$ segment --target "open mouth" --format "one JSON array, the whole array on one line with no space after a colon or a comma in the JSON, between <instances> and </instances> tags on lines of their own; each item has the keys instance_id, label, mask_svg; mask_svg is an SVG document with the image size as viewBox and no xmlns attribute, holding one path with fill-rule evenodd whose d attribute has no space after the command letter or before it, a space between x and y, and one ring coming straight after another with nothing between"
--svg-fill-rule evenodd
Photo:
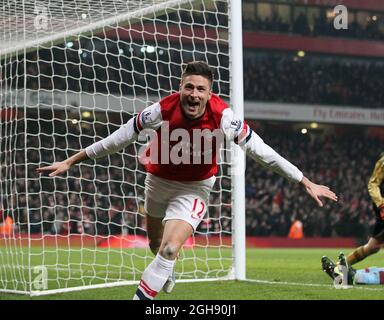
<instances>
[{"instance_id":1,"label":"open mouth","mask_svg":"<svg viewBox=\"0 0 384 320\"><path fill-rule=\"evenodd\" d=\"M188 106L192 107L196 107L199 106L200 103L197 101L196 102L188 101Z\"/></svg>"}]
</instances>

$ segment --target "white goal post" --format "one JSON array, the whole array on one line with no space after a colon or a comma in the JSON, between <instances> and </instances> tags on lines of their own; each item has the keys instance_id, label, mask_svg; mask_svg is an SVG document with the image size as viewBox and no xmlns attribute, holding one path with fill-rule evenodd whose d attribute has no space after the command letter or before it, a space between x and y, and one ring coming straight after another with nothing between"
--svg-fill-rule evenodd
<instances>
[{"instance_id":1,"label":"white goal post","mask_svg":"<svg viewBox=\"0 0 384 320\"><path fill-rule=\"evenodd\" d=\"M95 161L87 161L73 167L67 175L53 178L35 173L37 167L60 161L111 133L146 106L177 90L182 70L187 61L205 60L215 69L214 92L227 101L239 117L243 117L242 13L241 0L75 0L9 0L0 4L0 292L38 295L133 284L137 284L145 267L152 261L153 255L148 247L145 228L145 213L143 209L145 172L137 156L138 150L145 142L137 142L118 153ZM245 155L233 144L225 143L215 186L211 196L207 215L192 238L188 240L176 265L177 282L212 281L220 279L245 279L245 196L244 185Z\"/></svg>"}]
</instances>

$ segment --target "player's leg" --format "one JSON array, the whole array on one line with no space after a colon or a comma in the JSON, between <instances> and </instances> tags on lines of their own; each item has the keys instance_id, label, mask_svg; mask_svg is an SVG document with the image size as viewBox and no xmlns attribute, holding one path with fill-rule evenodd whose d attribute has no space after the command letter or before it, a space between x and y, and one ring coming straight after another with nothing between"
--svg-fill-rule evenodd
<instances>
[{"instance_id":1,"label":"player's leg","mask_svg":"<svg viewBox=\"0 0 384 320\"><path fill-rule=\"evenodd\" d=\"M347 256L347 261L349 265L353 265L363 260L367 257L378 252L380 250L382 243L383 242L373 237L369 239L369 240L366 244L357 248L351 253Z\"/></svg>"},{"instance_id":2,"label":"player's leg","mask_svg":"<svg viewBox=\"0 0 384 320\"><path fill-rule=\"evenodd\" d=\"M190 234L184 239L179 239L175 241L182 244L177 248L177 254L175 259L177 260L179 257L179 253L182 246L192 233L193 231L188 230L191 226L189 223L185 224L185 221L177 220L168 220L166 223L167 227L167 231L163 237L163 245L167 239L170 239L171 243L173 240L168 235L169 232L172 236L176 234L173 230L174 227L175 229L176 224L182 223L184 224L185 234ZM163 287L163 291L168 294L171 293L176 283L176 279L175 268L174 266L172 273L169 276ZM179 226L176 227L179 229Z\"/></svg>"},{"instance_id":3,"label":"player's leg","mask_svg":"<svg viewBox=\"0 0 384 320\"><path fill-rule=\"evenodd\" d=\"M347 284L351 285L354 284L355 284L355 279L356 271L353 267L349 265L345 256L344 253L341 252L338 257L338 264L337 262L338 269L342 276L343 277L347 276Z\"/></svg>"},{"instance_id":4,"label":"player's leg","mask_svg":"<svg viewBox=\"0 0 384 320\"><path fill-rule=\"evenodd\" d=\"M149 215L159 217L163 214L162 210L155 210L154 206L163 203L167 204L164 222L163 238L158 252L155 258L145 270L134 299L153 299L165 284L172 276L173 269L180 249L184 243L192 234L205 215L210 192L215 181L214 177L194 183L186 183L170 181L149 175L146 180L146 210Z\"/></svg>"},{"instance_id":5,"label":"player's leg","mask_svg":"<svg viewBox=\"0 0 384 320\"><path fill-rule=\"evenodd\" d=\"M346 283L350 285L355 283L354 282L356 272L353 268L349 266L343 253L339 254L337 265L332 260L325 256L321 258L322 266L323 271L327 273L332 279L334 283L341 284L344 282L344 279L347 279Z\"/></svg>"},{"instance_id":6,"label":"player's leg","mask_svg":"<svg viewBox=\"0 0 384 320\"><path fill-rule=\"evenodd\" d=\"M169 260L174 260L176 259L181 248L186 241L192 234L194 230L192 226L188 222L181 220L175 219L167 220L165 223L163 238L159 251L159 254L163 257Z\"/></svg>"},{"instance_id":7,"label":"player's leg","mask_svg":"<svg viewBox=\"0 0 384 320\"><path fill-rule=\"evenodd\" d=\"M363 260L367 257L378 252L384 243L384 222L381 218L379 209L374 205L374 209L376 217L376 220L373 231L372 236L366 244L357 248L351 253L347 256L347 261L349 265L352 265Z\"/></svg>"},{"instance_id":8,"label":"player's leg","mask_svg":"<svg viewBox=\"0 0 384 320\"><path fill-rule=\"evenodd\" d=\"M162 204L155 201L148 197L146 200L145 205L147 216L146 222L147 228L147 233L149 241L149 245L152 253L156 256L160 247L162 240L164 228L163 223L163 219L166 213L167 205ZM166 282L163 287L163 291L166 293L170 293L173 289L175 285L176 277L174 269L172 273L168 278Z\"/></svg>"},{"instance_id":9,"label":"player's leg","mask_svg":"<svg viewBox=\"0 0 384 320\"><path fill-rule=\"evenodd\" d=\"M134 297L135 300L150 300L155 298L157 294L162 288L172 274L178 253L185 241L190 237L193 232L193 227L188 222L181 220L166 220L164 228L163 239L158 252L155 258L144 271L138 288Z\"/></svg>"},{"instance_id":10,"label":"player's leg","mask_svg":"<svg viewBox=\"0 0 384 320\"><path fill-rule=\"evenodd\" d=\"M338 274L336 273L335 272L336 268L336 264L329 258L325 256L323 256L321 260L322 266L322 270L327 273L328 276L331 277L332 280L334 280Z\"/></svg>"},{"instance_id":11,"label":"player's leg","mask_svg":"<svg viewBox=\"0 0 384 320\"><path fill-rule=\"evenodd\" d=\"M148 238L149 242L149 246L153 254L156 255L160 246L162 238L163 232L163 218L165 217L169 199L170 194L168 189L164 185L161 180L154 176L150 174L148 174L145 181L145 200L144 207L146 214L146 225Z\"/></svg>"},{"instance_id":12,"label":"player's leg","mask_svg":"<svg viewBox=\"0 0 384 320\"><path fill-rule=\"evenodd\" d=\"M182 245L196 229L199 224L204 216L207 210L207 196L206 198L202 192L202 197L196 194L180 195L170 201L170 205L169 205L165 219L168 232L166 233L164 233L163 240L164 242L167 239L172 239L169 237L177 233L172 229L173 221L182 221L187 222L185 226L187 229L189 224L192 228L192 232L189 232L189 236L182 240ZM171 293L176 283L175 271L173 271L166 282L163 287L163 291L166 293ZM210 195L208 189L206 195ZM177 251L178 251L182 248L180 246ZM178 258L179 254L178 252L176 259ZM171 233L168 235L169 231Z\"/></svg>"},{"instance_id":13,"label":"player's leg","mask_svg":"<svg viewBox=\"0 0 384 320\"><path fill-rule=\"evenodd\" d=\"M156 217L150 216L152 215L147 214L146 219L146 225L149 244L150 249L155 256L158 252L161 244L164 229L162 220L164 219L162 218Z\"/></svg>"},{"instance_id":14,"label":"player's leg","mask_svg":"<svg viewBox=\"0 0 384 320\"><path fill-rule=\"evenodd\" d=\"M150 248L156 258L151 263L144 271L142 278L136 293L133 299L153 299L162 288L165 293L170 293L175 285L175 275L174 268L176 259L169 260L165 258L158 253L163 239L164 230L163 219L169 206L169 200L167 197L167 192L171 191L170 186L164 186L164 181L151 177L145 182L148 187L146 191L145 210L147 214L146 225ZM173 243L179 242L170 236L168 231L164 239ZM188 225L188 238L194 228ZM173 225L173 222L164 222L165 225ZM157 195L152 192L154 189L158 190ZM173 204L172 208L182 210L182 208L176 208ZM178 237L178 233L174 233L174 237ZM183 233L183 227L178 230ZM181 243L180 247L185 240L181 239Z\"/></svg>"},{"instance_id":15,"label":"player's leg","mask_svg":"<svg viewBox=\"0 0 384 320\"><path fill-rule=\"evenodd\" d=\"M133 299L153 299L163 287L172 274L179 251L185 242L193 233L205 215L207 206L204 200L196 194L184 194L177 195L169 201L164 220L164 225L163 238L158 252L155 258L144 271L142 277L141 281Z\"/></svg>"}]
</instances>

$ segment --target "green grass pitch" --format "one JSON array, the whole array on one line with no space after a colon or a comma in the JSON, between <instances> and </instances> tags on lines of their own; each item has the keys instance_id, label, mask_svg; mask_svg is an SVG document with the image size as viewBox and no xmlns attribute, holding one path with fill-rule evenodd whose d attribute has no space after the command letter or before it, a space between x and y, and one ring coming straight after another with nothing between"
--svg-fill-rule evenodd
<instances>
[{"instance_id":1,"label":"green grass pitch","mask_svg":"<svg viewBox=\"0 0 384 320\"><path fill-rule=\"evenodd\" d=\"M325 249L247 249L247 277L251 281L226 281L178 283L171 294L159 293L157 300L347 300L384 299L384 286L379 285L373 286L356 286L346 289L336 289L332 284L330 279L321 269L320 260L322 255L326 255L335 260L339 250L323 248ZM133 296L136 289L135 285L97 289L32 297L16 294L0 293L0 300L130 300ZM88 277L97 282L98 278L93 276L112 271L102 270L102 259L108 259L107 255L88 253L87 261L91 263L88 272L81 274L74 272L71 276L79 283ZM53 263L64 267L67 261L74 261L76 254L84 260L85 252L76 252L66 254L54 255L55 261L50 260L45 256L45 264ZM362 268L370 266L383 266L382 253L378 253L357 264L355 268ZM69 279L68 268L65 274L60 272L60 268L55 267L61 281L74 281ZM140 276L140 265L148 262L137 260L137 270L126 270L134 273L137 281ZM5 272L5 268L0 266L0 275ZM120 263L124 264L124 259L119 254ZM341 249L347 254L352 249ZM221 253L230 257L230 251ZM188 266L182 263L184 269L188 272ZM204 263L202 259L200 267L204 268ZM131 255L127 255L126 259L130 259ZM68 254L72 255L69 260Z\"/></svg>"}]
</instances>

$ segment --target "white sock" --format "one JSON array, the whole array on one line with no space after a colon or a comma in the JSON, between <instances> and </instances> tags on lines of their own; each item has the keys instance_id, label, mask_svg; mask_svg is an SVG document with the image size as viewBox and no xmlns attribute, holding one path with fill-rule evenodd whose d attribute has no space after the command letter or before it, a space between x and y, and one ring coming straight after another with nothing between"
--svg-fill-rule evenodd
<instances>
[{"instance_id":1,"label":"white sock","mask_svg":"<svg viewBox=\"0 0 384 320\"><path fill-rule=\"evenodd\" d=\"M168 260L164 258L158 253L155 258L148 266L144 271L139 285L135 295L134 294L133 300L153 300L159 291L161 290L168 278L172 273L176 260Z\"/></svg>"}]
</instances>

